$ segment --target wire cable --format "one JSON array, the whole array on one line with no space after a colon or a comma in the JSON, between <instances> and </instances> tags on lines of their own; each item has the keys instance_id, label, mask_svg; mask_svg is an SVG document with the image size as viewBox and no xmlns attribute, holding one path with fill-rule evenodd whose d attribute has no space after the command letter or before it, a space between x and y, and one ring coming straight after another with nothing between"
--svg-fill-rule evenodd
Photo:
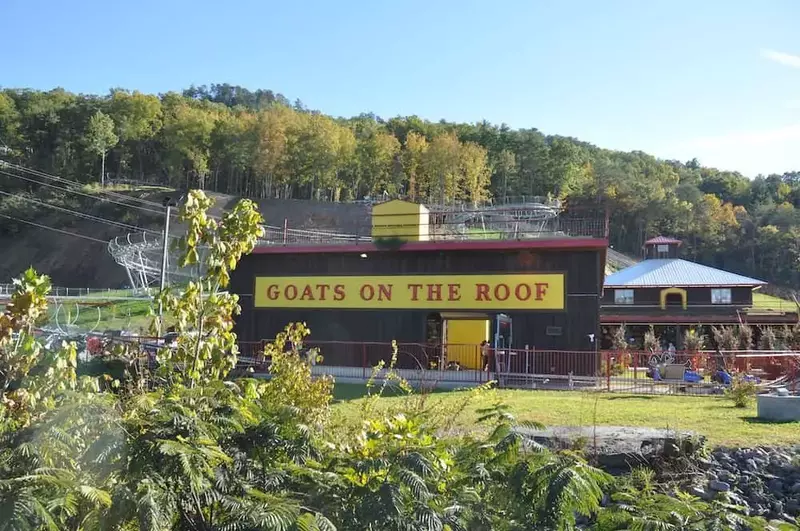
<instances>
[{"instance_id":1,"label":"wire cable","mask_svg":"<svg viewBox=\"0 0 800 531\"><path fill-rule=\"evenodd\" d=\"M99 197L76 190L62 187L52 184L40 181L0 170L0 174L34 183L59 190L83 196L95 200L99 200ZM106 198L103 200L111 203L152 213L160 215L164 214L163 210L155 210L147 208L143 206L128 204Z\"/></svg>"},{"instance_id":2,"label":"wire cable","mask_svg":"<svg viewBox=\"0 0 800 531\"><path fill-rule=\"evenodd\" d=\"M0 214L0 217L27 224L43 229L88 240L106 245L108 245L107 241L102 240L88 236L63 230L57 228L44 225L3 214Z\"/></svg>"},{"instance_id":3,"label":"wire cable","mask_svg":"<svg viewBox=\"0 0 800 531\"><path fill-rule=\"evenodd\" d=\"M41 171L10 163L4 161L3 165L16 170L43 178L48 179L65 184L69 184L75 186L81 186L84 184L77 181L71 180ZM111 197L115 197L126 200L136 202L154 207L163 208L163 205L157 202L141 198L133 197L106 190L100 192Z\"/></svg>"},{"instance_id":4,"label":"wire cable","mask_svg":"<svg viewBox=\"0 0 800 531\"><path fill-rule=\"evenodd\" d=\"M95 216L44 202L17 194L10 193L0 190L0 194L16 198L50 208L70 214L97 222L104 223L110 225L142 232L148 232L154 234L160 234L159 232L146 229L140 227Z\"/></svg>"},{"instance_id":5,"label":"wire cable","mask_svg":"<svg viewBox=\"0 0 800 531\"><path fill-rule=\"evenodd\" d=\"M0 160L0 167L4 166L42 178L53 180L60 183L76 186L83 186L83 184L77 181L67 179L41 171L28 168ZM158 209L163 209L163 204L142 198L134 197L103 189L98 193L111 197L118 198L123 201L132 201ZM208 217L217 220L221 219L220 217L208 214ZM178 217L179 215L176 211L172 211L171 216ZM43 184L47 184L40 181L34 181ZM163 210L158 210L158 213L163 213Z\"/></svg>"}]
</instances>

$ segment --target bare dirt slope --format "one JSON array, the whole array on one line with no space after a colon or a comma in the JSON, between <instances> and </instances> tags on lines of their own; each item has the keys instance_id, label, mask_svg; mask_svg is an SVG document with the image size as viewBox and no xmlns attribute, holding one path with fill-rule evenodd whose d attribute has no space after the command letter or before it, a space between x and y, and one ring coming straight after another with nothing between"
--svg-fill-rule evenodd
<instances>
[{"instance_id":1,"label":"bare dirt slope","mask_svg":"<svg viewBox=\"0 0 800 531\"><path fill-rule=\"evenodd\" d=\"M0 282L6 282L31 265L41 272L50 275L55 286L119 288L129 282L124 269L115 263L108 251L106 244L69 236L0 218ZM359 204L322 203L294 200L258 200L259 209L268 225L283 227L285 222L290 229L322 229L350 233L367 233L369 224L369 207ZM59 229L77 233L107 242L115 237L124 238L130 231L45 208L29 212L16 212L14 216ZM94 199L78 197L69 199L68 207L88 214L160 232L163 228L163 216ZM216 216L233 207L238 198L221 194L209 193L217 201L211 213ZM165 194L174 196L180 192L140 192L125 193L160 203ZM174 224L171 233L178 234L183 228Z\"/></svg>"}]
</instances>

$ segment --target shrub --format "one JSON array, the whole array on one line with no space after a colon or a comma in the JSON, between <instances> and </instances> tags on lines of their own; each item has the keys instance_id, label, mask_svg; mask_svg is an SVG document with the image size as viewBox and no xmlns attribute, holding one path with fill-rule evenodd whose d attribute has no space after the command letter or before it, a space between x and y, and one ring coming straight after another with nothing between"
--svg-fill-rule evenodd
<instances>
[{"instance_id":1,"label":"shrub","mask_svg":"<svg viewBox=\"0 0 800 531\"><path fill-rule=\"evenodd\" d=\"M712 327L712 334L717 347L723 351L736 350L739 343L739 339L734 328L730 326L724 326L720 327Z\"/></svg>"},{"instance_id":2,"label":"shrub","mask_svg":"<svg viewBox=\"0 0 800 531\"><path fill-rule=\"evenodd\" d=\"M626 335L626 327L623 325L621 325L615 329L612 336L612 347L616 350L627 350L628 344Z\"/></svg>"},{"instance_id":3,"label":"shrub","mask_svg":"<svg viewBox=\"0 0 800 531\"><path fill-rule=\"evenodd\" d=\"M765 327L761 329L761 336L759 342L759 348L762 350L775 350L777 345L777 337L775 332L772 327Z\"/></svg>"},{"instance_id":4,"label":"shrub","mask_svg":"<svg viewBox=\"0 0 800 531\"><path fill-rule=\"evenodd\" d=\"M706 339L705 335L697 333L697 331L693 329L690 329L685 332L684 337L684 345L687 351L691 352L695 352L699 351L703 349L705 345Z\"/></svg>"},{"instance_id":5,"label":"shrub","mask_svg":"<svg viewBox=\"0 0 800 531\"><path fill-rule=\"evenodd\" d=\"M744 408L750 405L757 392L757 386L754 381L747 379L741 374L737 374L734 378L730 387L726 392L727 397L734 402L735 407Z\"/></svg>"},{"instance_id":6,"label":"shrub","mask_svg":"<svg viewBox=\"0 0 800 531\"><path fill-rule=\"evenodd\" d=\"M793 343L793 329L785 325L778 329L777 340L777 345L779 349L790 349Z\"/></svg>"},{"instance_id":7,"label":"shrub","mask_svg":"<svg viewBox=\"0 0 800 531\"><path fill-rule=\"evenodd\" d=\"M644 336L644 349L647 351L657 351L660 347L660 342L659 337L655 333L652 324L647 331Z\"/></svg>"},{"instance_id":8,"label":"shrub","mask_svg":"<svg viewBox=\"0 0 800 531\"><path fill-rule=\"evenodd\" d=\"M753 331L751 326L745 324L739 325L738 332L739 345L741 349L748 350L752 348L753 344Z\"/></svg>"}]
</instances>

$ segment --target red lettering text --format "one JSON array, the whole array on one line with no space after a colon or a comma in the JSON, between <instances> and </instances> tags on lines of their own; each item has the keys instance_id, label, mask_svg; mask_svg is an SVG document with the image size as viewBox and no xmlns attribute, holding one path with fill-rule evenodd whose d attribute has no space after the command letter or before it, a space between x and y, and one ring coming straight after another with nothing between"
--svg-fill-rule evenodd
<instances>
[{"instance_id":1,"label":"red lettering text","mask_svg":"<svg viewBox=\"0 0 800 531\"><path fill-rule=\"evenodd\" d=\"M367 301L371 301L375 295L375 291L373 287L369 284L365 284L361 286L359 293L362 300Z\"/></svg>"},{"instance_id":2,"label":"red lettering text","mask_svg":"<svg viewBox=\"0 0 800 531\"><path fill-rule=\"evenodd\" d=\"M293 300L297 298L298 294L298 290L296 286L291 284L286 286L284 290L284 295L287 300Z\"/></svg>"},{"instance_id":3,"label":"red lettering text","mask_svg":"<svg viewBox=\"0 0 800 531\"><path fill-rule=\"evenodd\" d=\"M345 299L345 289L344 285L340 284L338 284L334 286L333 290L334 294L333 299L335 301L341 301Z\"/></svg>"},{"instance_id":4,"label":"red lettering text","mask_svg":"<svg viewBox=\"0 0 800 531\"><path fill-rule=\"evenodd\" d=\"M490 288L488 284L480 283L476 285L476 301L490 301L489 292Z\"/></svg>"},{"instance_id":5,"label":"red lettering text","mask_svg":"<svg viewBox=\"0 0 800 531\"><path fill-rule=\"evenodd\" d=\"M458 301L461 299L460 290L460 284L448 284L448 301Z\"/></svg>"},{"instance_id":6,"label":"red lettering text","mask_svg":"<svg viewBox=\"0 0 800 531\"><path fill-rule=\"evenodd\" d=\"M547 292L547 288L549 287L549 283L535 283L536 293L536 300L543 300L543 299Z\"/></svg>"},{"instance_id":7,"label":"red lettering text","mask_svg":"<svg viewBox=\"0 0 800 531\"><path fill-rule=\"evenodd\" d=\"M419 296L419 291L422 287L422 284L408 284L408 287L411 291L411 300L413 301L417 301Z\"/></svg>"},{"instance_id":8,"label":"red lettering text","mask_svg":"<svg viewBox=\"0 0 800 531\"><path fill-rule=\"evenodd\" d=\"M267 291L267 296L269 300L277 300L280 294L280 291L278 285L274 284L268 286Z\"/></svg>"},{"instance_id":9,"label":"red lettering text","mask_svg":"<svg viewBox=\"0 0 800 531\"><path fill-rule=\"evenodd\" d=\"M325 284L317 284L316 287L319 291L319 299L323 301L326 300L326 292L330 287L329 285Z\"/></svg>"},{"instance_id":10,"label":"red lettering text","mask_svg":"<svg viewBox=\"0 0 800 531\"><path fill-rule=\"evenodd\" d=\"M508 299L510 295L510 289L508 285L504 284L499 284L495 286L494 293L495 299L499 301L504 301Z\"/></svg>"},{"instance_id":11,"label":"red lettering text","mask_svg":"<svg viewBox=\"0 0 800 531\"><path fill-rule=\"evenodd\" d=\"M427 284L427 301L442 301L441 297L442 285L440 284Z\"/></svg>"},{"instance_id":12,"label":"red lettering text","mask_svg":"<svg viewBox=\"0 0 800 531\"><path fill-rule=\"evenodd\" d=\"M531 298L532 292L530 286L527 284L518 284L515 289L515 297L520 301L526 301Z\"/></svg>"},{"instance_id":13,"label":"red lettering text","mask_svg":"<svg viewBox=\"0 0 800 531\"><path fill-rule=\"evenodd\" d=\"M392 297L392 289L393 285L391 284L387 285L383 284L378 284L378 300L381 301L385 300L390 301Z\"/></svg>"},{"instance_id":14,"label":"red lettering text","mask_svg":"<svg viewBox=\"0 0 800 531\"><path fill-rule=\"evenodd\" d=\"M300 300L315 300L315 299L311 285L306 285L300 297Z\"/></svg>"}]
</instances>

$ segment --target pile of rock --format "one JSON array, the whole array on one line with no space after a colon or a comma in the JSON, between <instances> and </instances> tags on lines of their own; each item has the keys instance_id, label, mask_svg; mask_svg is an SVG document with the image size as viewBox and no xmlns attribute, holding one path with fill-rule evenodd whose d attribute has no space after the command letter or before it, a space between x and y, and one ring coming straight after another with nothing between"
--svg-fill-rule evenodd
<instances>
[{"instance_id":1,"label":"pile of rock","mask_svg":"<svg viewBox=\"0 0 800 531\"><path fill-rule=\"evenodd\" d=\"M703 463L703 468L707 469L705 476L705 484L692 487L690 492L704 499L713 499L718 493L725 492L729 493L735 502L746 507L749 515L792 521L800 514L800 447L786 448L758 447L749 449L729 449L719 448L713 451L709 461Z\"/></svg>"}]
</instances>

